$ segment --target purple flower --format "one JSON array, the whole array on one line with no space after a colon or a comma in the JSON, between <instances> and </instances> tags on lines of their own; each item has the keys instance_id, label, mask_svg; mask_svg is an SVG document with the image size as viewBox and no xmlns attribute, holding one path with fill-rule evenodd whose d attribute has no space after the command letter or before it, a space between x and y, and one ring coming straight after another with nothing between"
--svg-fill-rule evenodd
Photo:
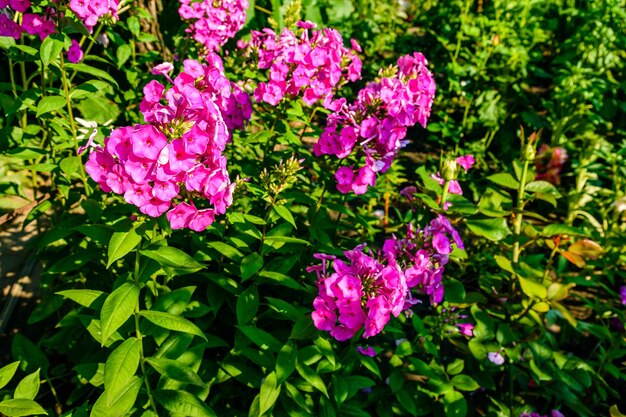
<instances>
[{"instance_id":1,"label":"purple flower","mask_svg":"<svg viewBox=\"0 0 626 417\"><path fill-rule=\"evenodd\" d=\"M621 286L620 289L620 295L621 303L624 305L626 305L626 286Z\"/></svg>"},{"instance_id":2,"label":"purple flower","mask_svg":"<svg viewBox=\"0 0 626 417\"><path fill-rule=\"evenodd\" d=\"M475 161L473 155L466 155L464 156L458 157L456 160L457 163L463 167L466 172L474 165Z\"/></svg>"},{"instance_id":3,"label":"purple flower","mask_svg":"<svg viewBox=\"0 0 626 417\"><path fill-rule=\"evenodd\" d=\"M457 326L458 327L461 334L465 336L472 337L473 335L473 331L474 325L470 323L458 323Z\"/></svg>"},{"instance_id":4,"label":"purple flower","mask_svg":"<svg viewBox=\"0 0 626 417\"><path fill-rule=\"evenodd\" d=\"M374 349L370 346L365 347L359 346L358 345L357 350L358 352L365 356L371 357L375 357L376 355L376 353Z\"/></svg>"},{"instance_id":5,"label":"purple flower","mask_svg":"<svg viewBox=\"0 0 626 417\"><path fill-rule=\"evenodd\" d=\"M496 365L502 365L504 362L504 357L502 356L500 352L490 352L486 355L488 360Z\"/></svg>"}]
</instances>

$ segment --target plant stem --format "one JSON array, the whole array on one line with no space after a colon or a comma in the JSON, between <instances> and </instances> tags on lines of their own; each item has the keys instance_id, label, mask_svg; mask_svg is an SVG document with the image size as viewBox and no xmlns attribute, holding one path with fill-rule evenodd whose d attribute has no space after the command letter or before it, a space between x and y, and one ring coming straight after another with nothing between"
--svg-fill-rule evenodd
<instances>
[{"instance_id":1,"label":"plant stem","mask_svg":"<svg viewBox=\"0 0 626 417\"><path fill-rule=\"evenodd\" d=\"M442 193L441 197L440 206L444 211L445 209L445 203L447 198L450 182L451 181L446 180L444 184Z\"/></svg>"},{"instance_id":2,"label":"plant stem","mask_svg":"<svg viewBox=\"0 0 626 417\"><path fill-rule=\"evenodd\" d=\"M523 211L525 204L525 194L526 178L530 161L526 158L524 158L522 172L518 188L517 206L515 211L514 234L514 239L512 259L514 270L517 268L519 261L519 257L521 252L520 247L520 239L523 216ZM515 273L513 277L515 279Z\"/></svg>"},{"instance_id":3,"label":"plant stem","mask_svg":"<svg viewBox=\"0 0 626 417\"><path fill-rule=\"evenodd\" d=\"M78 151L79 147L78 145L77 130L74 119L69 90L69 83L67 77L66 69L63 55L61 53L60 59L63 88L66 100L67 107L70 126L74 142L75 153L78 157ZM82 180L86 195L88 196L90 195L90 191L83 162L82 163L82 158L79 158L80 163L79 168L80 175Z\"/></svg>"},{"instance_id":4,"label":"plant stem","mask_svg":"<svg viewBox=\"0 0 626 417\"><path fill-rule=\"evenodd\" d=\"M139 303L136 304L134 317L135 321L135 330L137 339L139 343L140 366L150 406L154 413L158 415L155 402L151 390L145 367L145 358L143 346L143 337L140 329L139 314L140 309L139 307ZM139 248L136 251L134 270L134 281L135 285L139 286L140 255Z\"/></svg>"}]
</instances>

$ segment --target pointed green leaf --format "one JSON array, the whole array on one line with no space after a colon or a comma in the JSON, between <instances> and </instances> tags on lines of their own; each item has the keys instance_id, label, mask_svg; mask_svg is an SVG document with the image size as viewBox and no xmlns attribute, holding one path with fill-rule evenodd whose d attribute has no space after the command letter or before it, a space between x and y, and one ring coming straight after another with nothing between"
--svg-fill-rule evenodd
<instances>
[{"instance_id":1,"label":"pointed green leaf","mask_svg":"<svg viewBox=\"0 0 626 417\"><path fill-rule=\"evenodd\" d=\"M141 237L137 232L135 228L133 228L128 231L122 232L115 232L111 237L108 248L108 257L107 268L114 262L132 251L141 241Z\"/></svg>"},{"instance_id":2,"label":"pointed green leaf","mask_svg":"<svg viewBox=\"0 0 626 417\"><path fill-rule=\"evenodd\" d=\"M178 361L160 357L150 357L145 359L154 369L162 375L168 378L181 382L202 387L207 386L198 375L189 367Z\"/></svg>"},{"instance_id":3,"label":"pointed green leaf","mask_svg":"<svg viewBox=\"0 0 626 417\"><path fill-rule=\"evenodd\" d=\"M522 277L518 277L520 281L520 283L522 290L528 297L533 298L545 299L547 296L547 289L541 284L537 282Z\"/></svg>"},{"instance_id":4,"label":"pointed green leaf","mask_svg":"<svg viewBox=\"0 0 626 417\"><path fill-rule=\"evenodd\" d=\"M466 223L469 229L475 234L486 238L493 241L499 241L511 234L510 230L505 219L501 218L497 218L495 219L488 219L468 220Z\"/></svg>"},{"instance_id":5,"label":"pointed green leaf","mask_svg":"<svg viewBox=\"0 0 626 417\"><path fill-rule=\"evenodd\" d=\"M280 393L281 389L280 385L277 385L277 377L275 372L271 372L270 374L266 376L260 389L259 400L260 398L260 405L259 416L261 416L272 408L278 397Z\"/></svg>"},{"instance_id":6,"label":"pointed green leaf","mask_svg":"<svg viewBox=\"0 0 626 417\"><path fill-rule=\"evenodd\" d=\"M108 81L116 86L118 86L116 81L108 72L88 65L83 63L66 63L67 70L81 72L88 74L88 75L97 77L102 79Z\"/></svg>"},{"instance_id":7,"label":"pointed green leaf","mask_svg":"<svg viewBox=\"0 0 626 417\"><path fill-rule=\"evenodd\" d=\"M481 387L474 379L467 375L455 375L451 381L455 388L465 391L475 391Z\"/></svg>"},{"instance_id":8,"label":"pointed green leaf","mask_svg":"<svg viewBox=\"0 0 626 417\"><path fill-rule=\"evenodd\" d=\"M9 417L18 417L38 415L48 415L48 413L38 404L34 401L29 399L18 398L16 399L10 399L0 402L0 413L4 414Z\"/></svg>"},{"instance_id":9,"label":"pointed green leaf","mask_svg":"<svg viewBox=\"0 0 626 417\"><path fill-rule=\"evenodd\" d=\"M241 276L244 281L251 277L261 269L263 265L263 257L257 253L253 252L243 258L240 268L241 270Z\"/></svg>"},{"instance_id":10,"label":"pointed green leaf","mask_svg":"<svg viewBox=\"0 0 626 417\"><path fill-rule=\"evenodd\" d=\"M265 331L255 327L251 326L237 326L239 330L243 332L248 338L256 344L263 350L271 349L271 351L278 352L281 348L283 344L275 338L269 333Z\"/></svg>"},{"instance_id":11,"label":"pointed green leaf","mask_svg":"<svg viewBox=\"0 0 626 417\"><path fill-rule=\"evenodd\" d=\"M251 286L238 296L236 308L237 322L241 325L249 323L255 316L258 310L259 304L259 296L256 285L251 285Z\"/></svg>"},{"instance_id":12,"label":"pointed green leaf","mask_svg":"<svg viewBox=\"0 0 626 417\"><path fill-rule=\"evenodd\" d=\"M44 39L41 45L40 50L40 57L44 68L46 67L59 56L60 52L64 49L64 43L54 37L56 36L49 36Z\"/></svg>"},{"instance_id":13,"label":"pointed green leaf","mask_svg":"<svg viewBox=\"0 0 626 417\"><path fill-rule=\"evenodd\" d=\"M65 97L57 96L46 96L41 99L38 104L37 107L36 117L40 117L43 114L61 109L66 105L67 101Z\"/></svg>"},{"instance_id":14,"label":"pointed green leaf","mask_svg":"<svg viewBox=\"0 0 626 417\"><path fill-rule=\"evenodd\" d=\"M114 395L111 395L106 389L94 404L89 417L121 417L125 416L135 403L142 384L142 379L135 376Z\"/></svg>"},{"instance_id":15,"label":"pointed green leaf","mask_svg":"<svg viewBox=\"0 0 626 417\"><path fill-rule=\"evenodd\" d=\"M131 337L119 345L110 355L105 363L104 372L104 386L110 398L115 398L118 394L134 376L138 368L140 359L140 343L137 338Z\"/></svg>"},{"instance_id":16,"label":"pointed green leaf","mask_svg":"<svg viewBox=\"0 0 626 417\"><path fill-rule=\"evenodd\" d=\"M205 266L201 264L192 257L184 252L173 247L165 246L159 246L152 249L140 250L141 254L158 262L161 266L170 267L181 273L193 273L205 268Z\"/></svg>"},{"instance_id":17,"label":"pointed green leaf","mask_svg":"<svg viewBox=\"0 0 626 417\"><path fill-rule=\"evenodd\" d=\"M154 324L165 329L186 333L192 334L202 338L202 339L207 340L203 332L194 324L190 321L182 317L168 313L156 311L140 311L139 314Z\"/></svg>"},{"instance_id":18,"label":"pointed green leaf","mask_svg":"<svg viewBox=\"0 0 626 417\"><path fill-rule=\"evenodd\" d=\"M139 293L140 293L139 287L132 283L126 282L111 293L106 299L103 305L100 315L101 344L103 345L113 333L123 325L130 317L138 304Z\"/></svg>"},{"instance_id":19,"label":"pointed green leaf","mask_svg":"<svg viewBox=\"0 0 626 417\"><path fill-rule=\"evenodd\" d=\"M290 210L285 206L273 206L273 210L282 218L292 225L297 229L297 224L296 226L295 220Z\"/></svg>"},{"instance_id":20,"label":"pointed green leaf","mask_svg":"<svg viewBox=\"0 0 626 417\"><path fill-rule=\"evenodd\" d=\"M154 398L167 410L172 414L189 417L217 417L217 415L209 406L192 394L184 391L168 390L154 390Z\"/></svg>"},{"instance_id":21,"label":"pointed green leaf","mask_svg":"<svg viewBox=\"0 0 626 417\"><path fill-rule=\"evenodd\" d=\"M325 385L323 381L317 373L311 368L307 365L297 360L296 364L296 368L299 374L309 383L315 388L324 394L328 399L328 393Z\"/></svg>"},{"instance_id":22,"label":"pointed green leaf","mask_svg":"<svg viewBox=\"0 0 626 417\"><path fill-rule=\"evenodd\" d=\"M105 298L105 293L101 291L85 289L76 289L72 290L67 290L56 292L56 294L60 295L66 298L70 299L75 302L82 306L89 308L93 308L92 305L100 303L96 303L96 300L101 299L101 302L103 302Z\"/></svg>"},{"instance_id":23,"label":"pointed green leaf","mask_svg":"<svg viewBox=\"0 0 626 417\"><path fill-rule=\"evenodd\" d=\"M517 190L519 186L519 181L514 178L511 174L507 173L498 173L487 177L487 181L488 180L496 184L506 188Z\"/></svg>"},{"instance_id":24,"label":"pointed green leaf","mask_svg":"<svg viewBox=\"0 0 626 417\"><path fill-rule=\"evenodd\" d=\"M1 368L0 369L0 389L7 385L10 381L14 375L16 371L19 366L20 361L16 361Z\"/></svg>"},{"instance_id":25,"label":"pointed green leaf","mask_svg":"<svg viewBox=\"0 0 626 417\"><path fill-rule=\"evenodd\" d=\"M295 369L297 358L297 347L292 341L288 341L281 349L277 356L276 367L276 375L278 384L282 384L292 373Z\"/></svg>"},{"instance_id":26,"label":"pointed green leaf","mask_svg":"<svg viewBox=\"0 0 626 417\"><path fill-rule=\"evenodd\" d=\"M25 399L34 400L37 395L39 391L40 385L40 370L38 369L24 378L23 378L15 389L14 398L21 398Z\"/></svg>"}]
</instances>

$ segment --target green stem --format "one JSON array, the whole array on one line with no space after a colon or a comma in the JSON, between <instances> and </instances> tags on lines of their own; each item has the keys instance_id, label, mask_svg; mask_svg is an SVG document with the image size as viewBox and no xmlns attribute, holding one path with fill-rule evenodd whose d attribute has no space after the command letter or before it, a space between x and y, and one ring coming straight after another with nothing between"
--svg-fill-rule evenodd
<instances>
[{"instance_id":1,"label":"green stem","mask_svg":"<svg viewBox=\"0 0 626 417\"><path fill-rule=\"evenodd\" d=\"M446 180L444 184L442 193L441 197L440 206L444 211L445 209L445 204L447 197L449 189L450 181Z\"/></svg>"},{"instance_id":2,"label":"green stem","mask_svg":"<svg viewBox=\"0 0 626 417\"><path fill-rule=\"evenodd\" d=\"M135 321L135 330L137 339L139 343L140 367L143 377L144 383L150 406L153 412L158 415L155 401L154 400L146 371L145 362L145 356L143 346L143 337L140 329L139 312L140 312L139 303L136 304L134 317ZM139 286L140 257L139 249L137 249L136 253L134 269L134 281L135 285Z\"/></svg>"},{"instance_id":3,"label":"green stem","mask_svg":"<svg viewBox=\"0 0 626 417\"><path fill-rule=\"evenodd\" d=\"M63 88L66 100L68 114L70 125L71 130L74 141L75 154L78 156L78 150L79 148L77 134L77 130L74 119L69 88L69 84L63 55L61 53L60 59ZM90 191L83 162L82 163L82 158L79 158L80 162L79 169L80 175L82 180L86 195L88 196L90 195Z\"/></svg>"},{"instance_id":4,"label":"green stem","mask_svg":"<svg viewBox=\"0 0 626 417\"><path fill-rule=\"evenodd\" d=\"M517 204L515 212L514 233L513 255L512 259L514 270L517 268L521 251L520 248L520 239L523 216L523 211L525 204L525 194L526 178L528 171L530 161L526 158L524 158L523 165L522 174L519 182ZM515 279L515 273L513 277Z\"/></svg>"}]
</instances>

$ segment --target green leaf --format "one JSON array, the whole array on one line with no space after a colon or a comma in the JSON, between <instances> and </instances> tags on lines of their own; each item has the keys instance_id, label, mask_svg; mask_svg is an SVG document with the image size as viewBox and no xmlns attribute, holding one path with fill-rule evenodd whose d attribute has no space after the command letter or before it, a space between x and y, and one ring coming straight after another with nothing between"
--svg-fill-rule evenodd
<instances>
[{"instance_id":1,"label":"green leaf","mask_svg":"<svg viewBox=\"0 0 626 417\"><path fill-rule=\"evenodd\" d=\"M116 52L117 64L118 68L121 68L126 62L130 58L132 50L130 45L126 44L123 44L118 47Z\"/></svg>"},{"instance_id":2,"label":"green leaf","mask_svg":"<svg viewBox=\"0 0 626 417\"><path fill-rule=\"evenodd\" d=\"M192 334L198 336L206 341L207 339L203 332L194 324L190 321L182 317L168 313L156 311L147 311L143 310L139 312L139 314L154 324L165 329L179 332Z\"/></svg>"},{"instance_id":3,"label":"green leaf","mask_svg":"<svg viewBox=\"0 0 626 417\"><path fill-rule=\"evenodd\" d=\"M126 322L133 313L138 303L140 289L134 284L129 282L125 282L108 296L104 302L100 315L101 345L103 346L110 336Z\"/></svg>"},{"instance_id":4,"label":"green leaf","mask_svg":"<svg viewBox=\"0 0 626 417\"><path fill-rule=\"evenodd\" d=\"M251 277L261 269L264 263L262 256L255 252L253 252L243 258L240 266L241 272L241 276L244 281Z\"/></svg>"},{"instance_id":5,"label":"green leaf","mask_svg":"<svg viewBox=\"0 0 626 417\"><path fill-rule=\"evenodd\" d=\"M276 369L277 383L282 384L292 373L295 369L296 364L297 360L297 347L292 341L288 341L280 350L277 357L276 365Z\"/></svg>"},{"instance_id":6,"label":"green leaf","mask_svg":"<svg viewBox=\"0 0 626 417\"><path fill-rule=\"evenodd\" d=\"M116 397L119 392L123 390L126 385L132 378L135 374L139 366L140 356L140 343L137 338L131 337L119 345L110 355L105 363L104 372L104 383L105 389L110 397Z\"/></svg>"},{"instance_id":7,"label":"green leaf","mask_svg":"<svg viewBox=\"0 0 626 417\"><path fill-rule=\"evenodd\" d=\"M464 367L464 363L465 364L463 359L457 358L451 363L447 365L446 370L449 375L456 375L463 371Z\"/></svg>"},{"instance_id":8,"label":"green leaf","mask_svg":"<svg viewBox=\"0 0 626 417\"><path fill-rule=\"evenodd\" d=\"M81 99L76 101L75 107L78 108L83 118L90 121L94 121L100 125L110 122L115 121L118 117L120 113L120 110L117 104L100 93L95 94L91 93L90 95Z\"/></svg>"},{"instance_id":9,"label":"green leaf","mask_svg":"<svg viewBox=\"0 0 626 417\"><path fill-rule=\"evenodd\" d=\"M406 389L400 389L396 394L399 403L408 411L410 415L416 415L417 411L415 401L412 396L408 393Z\"/></svg>"},{"instance_id":10,"label":"green leaf","mask_svg":"<svg viewBox=\"0 0 626 417\"><path fill-rule=\"evenodd\" d=\"M67 101L65 97L57 96L46 96L41 99L38 104L37 107L36 117L39 117L44 114L50 112L58 110L62 108L66 105Z\"/></svg>"},{"instance_id":11,"label":"green leaf","mask_svg":"<svg viewBox=\"0 0 626 417\"><path fill-rule=\"evenodd\" d=\"M121 417L125 416L135 403L142 383L142 379L138 377L134 376L131 380L118 391L115 395L111 395L106 389L94 404L89 417Z\"/></svg>"},{"instance_id":12,"label":"green leaf","mask_svg":"<svg viewBox=\"0 0 626 417\"><path fill-rule=\"evenodd\" d=\"M154 249L149 249L141 250L139 253L158 262L162 266L172 268L183 274L196 272L206 267L201 264L192 257L184 252L176 248L167 246L159 246Z\"/></svg>"},{"instance_id":13,"label":"green leaf","mask_svg":"<svg viewBox=\"0 0 626 417\"><path fill-rule=\"evenodd\" d=\"M40 50L40 57L44 68L57 58L64 47L64 43L57 39L56 40L54 35L45 38L41 45Z\"/></svg>"},{"instance_id":14,"label":"green leaf","mask_svg":"<svg viewBox=\"0 0 626 417\"><path fill-rule=\"evenodd\" d=\"M511 261L507 258L501 255L495 255L494 258L498 266L504 270L510 273L514 273L513 267Z\"/></svg>"},{"instance_id":15,"label":"green leaf","mask_svg":"<svg viewBox=\"0 0 626 417\"><path fill-rule=\"evenodd\" d=\"M101 299L103 302L105 293L101 291L96 290L82 289L76 289L72 290L67 290L56 292L56 294L60 295L66 298L70 299L78 304L87 308L95 308L96 302L96 300Z\"/></svg>"},{"instance_id":16,"label":"green leaf","mask_svg":"<svg viewBox=\"0 0 626 417\"><path fill-rule=\"evenodd\" d=\"M297 229L297 224L296 226L295 220L292 214L289 209L285 206L273 206L273 210L282 218L292 225Z\"/></svg>"},{"instance_id":17,"label":"green leaf","mask_svg":"<svg viewBox=\"0 0 626 417\"><path fill-rule=\"evenodd\" d=\"M452 390L447 392L444 396L443 400L444 404L444 409L447 417L465 417L467 414L467 403L462 393Z\"/></svg>"},{"instance_id":18,"label":"green leaf","mask_svg":"<svg viewBox=\"0 0 626 417\"><path fill-rule=\"evenodd\" d=\"M95 77L108 81L113 84L117 87L119 87L117 81L107 72L97 68L88 65L83 63L77 63L75 64L71 63L67 63L66 66L68 70L73 71L82 72Z\"/></svg>"},{"instance_id":19,"label":"green leaf","mask_svg":"<svg viewBox=\"0 0 626 417\"><path fill-rule=\"evenodd\" d=\"M475 234L486 238L493 241L499 241L503 239L511 233L509 228L505 219L500 218L498 219L490 219L468 220L466 223L469 229Z\"/></svg>"},{"instance_id":20,"label":"green leaf","mask_svg":"<svg viewBox=\"0 0 626 417\"><path fill-rule=\"evenodd\" d=\"M259 304L259 296L257 288L255 284L253 284L238 296L236 308L237 322L241 325L249 323L255 316L258 310Z\"/></svg>"},{"instance_id":21,"label":"green leaf","mask_svg":"<svg viewBox=\"0 0 626 417\"><path fill-rule=\"evenodd\" d=\"M514 178L510 173L498 173L487 177L487 181L488 180L494 183L503 187L511 189L518 190L519 186L519 181Z\"/></svg>"},{"instance_id":22,"label":"green leaf","mask_svg":"<svg viewBox=\"0 0 626 417\"><path fill-rule=\"evenodd\" d=\"M16 361L1 368L0 369L0 389L7 385L13 377L16 371L19 366L20 361Z\"/></svg>"},{"instance_id":23,"label":"green leaf","mask_svg":"<svg viewBox=\"0 0 626 417\"><path fill-rule=\"evenodd\" d=\"M243 332L248 338L256 344L263 350L270 350L276 352L280 351L283 344L275 338L269 333L265 331L255 327L251 326L237 326L239 330Z\"/></svg>"},{"instance_id":24,"label":"green leaf","mask_svg":"<svg viewBox=\"0 0 626 417\"><path fill-rule=\"evenodd\" d=\"M15 389L14 398L20 398L25 399L34 400L37 395L39 391L40 385L40 371L38 368L37 370L24 378L23 378Z\"/></svg>"},{"instance_id":25,"label":"green leaf","mask_svg":"<svg viewBox=\"0 0 626 417\"><path fill-rule=\"evenodd\" d=\"M551 195L557 198L561 197L560 193L554 185L546 181L541 180L537 181L533 181L526 184L525 191L538 193Z\"/></svg>"},{"instance_id":26,"label":"green leaf","mask_svg":"<svg viewBox=\"0 0 626 417\"><path fill-rule=\"evenodd\" d=\"M528 297L533 298L545 299L547 296L547 289L541 284L526 278L519 276L518 279L519 279L522 290Z\"/></svg>"},{"instance_id":27,"label":"green leaf","mask_svg":"<svg viewBox=\"0 0 626 417\"><path fill-rule=\"evenodd\" d=\"M237 249L223 242L208 242L207 245L217 251L224 256L230 259L235 261L239 261L243 258L243 254Z\"/></svg>"},{"instance_id":28,"label":"green leaf","mask_svg":"<svg viewBox=\"0 0 626 417\"><path fill-rule=\"evenodd\" d=\"M111 237L108 248L108 257L107 268L114 262L132 251L141 241L141 236L137 233L136 228L133 228L128 231L120 232L115 232Z\"/></svg>"},{"instance_id":29,"label":"green leaf","mask_svg":"<svg viewBox=\"0 0 626 417\"><path fill-rule=\"evenodd\" d=\"M4 414L8 417L17 417L39 415L43 414L48 416L48 413L38 404L33 400L21 398L15 399L10 399L0 402L0 413Z\"/></svg>"},{"instance_id":30,"label":"green leaf","mask_svg":"<svg viewBox=\"0 0 626 417\"><path fill-rule=\"evenodd\" d=\"M455 388L465 391L475 391L481 387L474 379L467 375L455 375L451 381Z\"/></svg>"},{"instance_id":31,"label":"green leaf","mask_svg":"<svg viewBox=\"0 0 626 417\"><path fill-rule=\"evenodd\" d=\"M317 373L311 368L307 365L297 360L296 365L296 369L301 376L315 388L324 394L328 398L329 398L327 390L325 385L323 381Z\"/></svg>"},{"instance_id":32,"label":"green leaf","mask_svg":"<svg viewBox=\"0 0 626 417\"><path fill-rule=\"evenodd\" d=\"M13 336L11 349L13 358L14 358L20 361L20 367L24 370L32 372L38 368L42 369L45 373L49 367L50 364L45 354L41 349L22 334L18 333Z\"/></svg>"},{"instance_id":33,"label":"green leaf","mask_svg":"<svg viewBox=\"0 0 626 417\"><path fill-rule=\"evenodd\" d=\"M217 414L202 401L192 394L184 391L168 390L154 390L154 398L167 410L174 415L190 417L217 417Z\"/></svg>"},{"instance_id":34,"label":"green leaf","mask_svg":"<svg viewBox=\"0 0 626 417\"><path fill-rule=\"evenodd\" d=\"M150 357L145 360L160 374L168 378L184 383L204 387L207 386L198 375L188 366L178 361L160 357Z\"/></svg>"},{"instance_id":35,"label":"green leaf","mask_svg":"<svg viewBox=\"0 0 626 417\"><path fill-rule=\"evenodd\" d=\"M259 416L261 416L266 412L271 409L280 394L281 388L279 384L277 384L277 376L275 372L271 372L270 374L266 376L264 381L260 389L260 407Z\"/></svg>"},{"instance_id":36,"label":"green leaf","mask_svg":"<svg viewBox=\"0 0 626 417\"><path fill-rule=\"evenodd\" d=\"M582 236L586 236L588 234L583 231L577 228L568 225L562 224L550 224L546 226L541 231L541 235L544 236L549 237L557 235L570 235L574 236L578 235Z\"/></svg>"},{"instance_id":37,"label":"green leaf","mask_svg":"<svg viewBox=\"0 0 626 417\"><path fill-rule=\"evenodd\" d=\"M80 161L79 157L75 156L70 156L65 158L60 161L59 166L62 172L69 176L76 172L80 166Z\"/></svg>"}]
</instances>

